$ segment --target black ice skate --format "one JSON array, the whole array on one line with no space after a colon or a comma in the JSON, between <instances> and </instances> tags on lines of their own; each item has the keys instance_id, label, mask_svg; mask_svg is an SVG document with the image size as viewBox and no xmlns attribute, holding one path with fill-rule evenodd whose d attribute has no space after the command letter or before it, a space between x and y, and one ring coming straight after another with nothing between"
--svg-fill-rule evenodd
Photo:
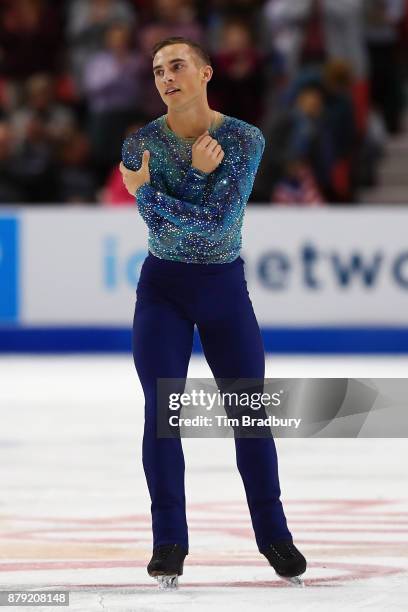
<instances>
[{"instance_id":1,"label":"black ice skate","mask_svg":"<svg viewBox=\"0 0 408 612\"><path fill-rule=\"evenodd\" d=\"M260 551L266 557L278 576L289 582L295 586L305 586L300 576L306 571L307 563L305 558L295 546L292 541L282 541L270 544L268 547Z\"/></svg>"},{"instance_id":2,"label":"black ice skate","mask_svg":"<svg viewBox=\"0 0 408 612\"><path fill-rule=\"evenodd\" d=\"M161 589L165 589L178 588L178 576L183 574L183 568L184 560L188 553L180 544L168 544L156 547L153 551L153 555L147 567L149 575L156 578Z\"/></svg>"}]
</instances>

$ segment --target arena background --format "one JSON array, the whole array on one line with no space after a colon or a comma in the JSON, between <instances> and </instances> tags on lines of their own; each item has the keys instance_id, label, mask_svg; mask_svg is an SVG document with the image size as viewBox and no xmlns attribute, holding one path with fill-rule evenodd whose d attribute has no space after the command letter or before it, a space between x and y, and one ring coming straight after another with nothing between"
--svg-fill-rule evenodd
<instances>
[{"instance_id":1,"label":"arena background","mask_svg":"<svg viewBox=\"0 0 408 612\"><path fill-rule=\"evenodd\" d=\"M130 334L139 269L147 252L147 231L117 169L125 136L165 112L152 78L150 49L158 39L179 34L206 44L216 72L209 86L209 106L258 126L266 137L265 151L244 220L242 255L250 292L267 351L266 374L270 378L345 379L406 378L408 370L408 0L3 0L0 9L0 410L0 589L70 589L72 610L156 610L168 605L217 610L231 604L240 609L337 609L404 610L407 594L407 452L404 426L400 438L277 439L283 497L294 538L310 562L303 591L288 590L258 556L231 440L184 440L191 548L178 594L157 593L145 569L151 553L150 502L141 463L144 399L130 354ZM189 377L212 377L196 336Z\"/></svg>"}]
</instances>

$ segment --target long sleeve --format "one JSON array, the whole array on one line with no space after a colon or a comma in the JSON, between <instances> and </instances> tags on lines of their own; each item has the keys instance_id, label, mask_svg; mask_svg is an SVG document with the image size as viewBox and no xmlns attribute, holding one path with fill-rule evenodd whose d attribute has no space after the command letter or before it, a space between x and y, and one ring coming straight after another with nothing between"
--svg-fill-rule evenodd
<instances>
[{"instance_id":1,"label":"long sleeve","mask_svg":"<svg viewBox=\"0 0 408 612\"><path fill-rule=\"evenodd\" d=\"M122 160L125 167L134 171L139 170L142 162L143 152L148 149L151 155L149 163L150 181L139 187L134 194L138 211L148 228L148 249L154 256L165 259L193 263L226 263L234 261L239 254L242 242L242 227L246 206L265 146L263 134L257 127L236 118L224 115L223 123L213 131L213 136L221 145L225 155L220 165L211 173L204 173L192 166L192 142L181 138L168 129L165 114L136 130L123 141Z\"/></svg>"},{"instance_id":2,"label":"long sleeve","mask_svg":"<svg viewBox=\"0 0 408 612\"><path fill-rule=\"evenodd\" d=\"M233 142L225 154L223 161L214 173L212 185L210 177L191 167L187 172L182 187L183 197L179 199L168 195L156 189L151 185L146 183L137 190L136 197L141 214L146 213L154 213L170 221L176 226L210 240L218 240L227 233L240 218L251 192L255 176L265 145L264 137L258 128L252 126L239 142Z\"/></svg>"},{"instance_id":3,"label":"long sleeve","mask_svg":"<svg viewBox=\"0 0 408 612\"><path fill-rule=\"evenodd\" d=\"M149 147L144 141L143 134L143 130L139 130L139 131L125 139L122 148L122 160L125 167L131 170L136 171L140 169L144 149L149 148ZM151 231L153 226L155 229L155 234L163 223L163 218L155 212L150 210L150 212L135 196L135 202L142 218ZM155 184L155 178L150 170L152 184ZM156 186L159 187L158 183Z\"/></svg>"}]
</instances>

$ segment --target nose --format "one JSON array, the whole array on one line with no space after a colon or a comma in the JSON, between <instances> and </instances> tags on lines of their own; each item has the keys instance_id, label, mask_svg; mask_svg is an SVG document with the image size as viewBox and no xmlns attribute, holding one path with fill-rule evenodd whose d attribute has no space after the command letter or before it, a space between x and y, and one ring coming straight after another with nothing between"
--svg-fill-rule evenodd
<instances>
[{"instance_id":1,"label":"nose","mask_svg":"<svg viewBox=\"0 0 408 612\"><path fill-rule=\"evenodd\" d=\"M173 76L171 72L164 72L162 79L164 83L165 84L166 84L173 81L174 80Z\"/></svg>"}]
</instances>

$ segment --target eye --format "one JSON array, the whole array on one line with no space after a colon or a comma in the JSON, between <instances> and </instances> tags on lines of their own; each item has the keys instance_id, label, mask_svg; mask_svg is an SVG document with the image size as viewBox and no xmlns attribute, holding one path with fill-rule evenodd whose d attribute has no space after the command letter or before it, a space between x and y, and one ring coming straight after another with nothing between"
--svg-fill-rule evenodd
<instances>
[{"instance_id":1,"label":"eye","mask_svg":"<svg viewBox=\"0 0 408 612\"><path fill-rule=\"evenodd\" d=\"M178 68L184 66L180 63L176 63L178 64L175 64L175 68L178 69Z\"/></svg>"}]
</instances>

